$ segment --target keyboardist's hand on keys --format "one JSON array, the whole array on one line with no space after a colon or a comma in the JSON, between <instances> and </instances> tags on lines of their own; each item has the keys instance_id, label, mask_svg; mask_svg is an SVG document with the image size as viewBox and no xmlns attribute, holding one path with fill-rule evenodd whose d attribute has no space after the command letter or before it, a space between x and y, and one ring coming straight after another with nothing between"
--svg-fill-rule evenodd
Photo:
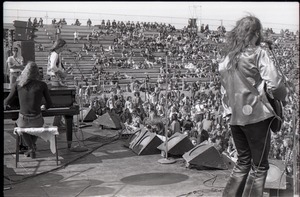
<instances>
[{"instance_id":1,"label":"keyboardist's hand on keys","mask_svg":"<svg viewBox=\"0 0 300 197\"><path fill-rule=\"evenodd\" d=\"M41 108L42 111L45 111L46 109L45 105L42 105Z\"/></svg>"}]
</instances>

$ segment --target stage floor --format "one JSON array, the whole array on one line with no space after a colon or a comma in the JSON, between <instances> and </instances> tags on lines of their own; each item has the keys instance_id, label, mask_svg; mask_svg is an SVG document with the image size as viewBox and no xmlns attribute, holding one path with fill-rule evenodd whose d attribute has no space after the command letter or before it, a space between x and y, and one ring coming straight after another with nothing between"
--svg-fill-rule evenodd
<instances>
[{"instance_id":1,"label":"stage floor","mask_svg":"<svg viewBox=\"0 0 300 197\"><path fill-rule=\"evenodd\" d=\"M13 121L9 120L4 120L4 196L28 196L32 197L55 196L59 197L70 196L95 196L108 197L112 196L117 197L148 197L203 196L221 196L223 190L229 176L231 170L201 170L193 168L186 168L185 161L183 158L174 158L176 162L172 164L162 164L157 161L163 158L160 154L150 155L137 155L132 150L125 147L126 139L120 139L117 131L111 130L102 131L93 126L84 127L79 131L73 133L73 138L72 151L68 150L64 132L62 129L58 138L59 167L56 164L55 155L52 154L49 148L49 142L45 142L40 138L37 143L37 154L36 159L27 158L23 155L20 155L20 161L17 168L15 168L15 137L12 133ZM288 189L280 192L280 196L292 196L291 185L287 185ZM46 124L51 124L53 117L46 117ZM85 147L86 151L80 152Z\"/></svg>"}]
</instances>

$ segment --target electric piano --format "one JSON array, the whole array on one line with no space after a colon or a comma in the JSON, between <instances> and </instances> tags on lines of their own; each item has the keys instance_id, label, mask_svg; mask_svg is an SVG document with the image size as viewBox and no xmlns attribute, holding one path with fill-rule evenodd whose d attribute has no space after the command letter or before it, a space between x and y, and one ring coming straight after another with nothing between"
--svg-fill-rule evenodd
<instances>
[{"instance_id":1,"label":"electric piano","mask_svg":"<svg viewBox=\"0 0 300 197\"><path fill-rule=\"evenodd\" d=\"M60 115L64 116L65 120L66 128L66 135L68 148L71 148L72 141L73 125L73 116L79 114L79 107L76 103L75 97L76 95L76 88L74 87L52 87L50 88L49 89L50 95L52 102L52 107L42 112L43 117L56 116ZM17 120L19 112L19 103L18 98L14 98L13 102L11 104L9 109L4 111L4 119L8 119ZM4 88L4 98L6 98L11 90L8 88ZM45 103L44 99L43 98L43 103Z\"/></svg>"}]
</instances>

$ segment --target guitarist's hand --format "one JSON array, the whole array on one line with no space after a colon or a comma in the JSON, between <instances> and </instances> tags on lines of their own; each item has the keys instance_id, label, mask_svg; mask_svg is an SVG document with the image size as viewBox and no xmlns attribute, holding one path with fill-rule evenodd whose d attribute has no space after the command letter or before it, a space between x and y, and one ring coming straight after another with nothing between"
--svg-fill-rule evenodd
<instances>
[{"instance_id":1,"label":"guitarist's hand","mask_svg":"<svg viewBox=\"0 0 300 197\"><path fill-rule=\"evenodd\" d=\"M284 108L286 106L288 102L285 100L286 101L282 101L282 104Z\"/></svg>"}]
</instances>

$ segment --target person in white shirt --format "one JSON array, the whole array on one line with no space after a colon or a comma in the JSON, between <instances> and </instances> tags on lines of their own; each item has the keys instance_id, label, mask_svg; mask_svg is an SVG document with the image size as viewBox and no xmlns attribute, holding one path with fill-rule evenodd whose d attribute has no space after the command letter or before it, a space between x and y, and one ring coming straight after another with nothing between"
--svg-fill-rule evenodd
<instances>
[{"instance_id":1,"label":"person in white shirt","mask_svg":"<svg viewBox=\"0 0 300 197\"><path fill-rule=\"evenodd\" d=\"M51 79L51 81L56 82L58 81L58 85L56 83L52 83L53 86L61 86L65 86L64 82L63 82L66 77L66 73L64 71L64 67L61 61L60 57L60 53L64 50L65 50L66 41L62 39L57 39L51 48L50 51L50 55L48 56L47 75L49 75Z\"/></svg>"},{"instance_id":2,"label":"person in white shirt","mask_svg":"<svg viewBox=\"0 0 300 197\"><path fill-rule=\"evenodd\" d=\"M77 30L75 30L74 35L74 43L78 43L79 41L79 34Z\"/></svg>"},{"instance_id":3,"label":"person in white shirt","mask_svg":"<svg viewBox=\"0 0 300 197\"><path fill-rule=\"evenodd\" d=\"M20 55L18 55L18 48L16 47L14 47L12 51L13 55L8 57L7 62L10 74L10 88L14 82L15 83L17 79L20 75L24 67L24 61L22 56Z\"/></svg>"},{"instance_id":4,"label":"person in white shirt","mask_svg":"<svg viewBox=\"0 0 300 197\"><path fill-rule=\"evenodd\" d=\"M66 41L62 39L57 39L59 40L56 40L52 47L50 49L50 54L48 57L47 71L47 75L50 76L51 84L53 86L66 86L66 83L65 85L64 81L66 77L66 74L64 70L64 68L59 55L64 49L65 51ZM62 121L62 116L58 115L60 116L55 116L53 122L53 126L63 127L64 125L64 123Z\"/></svg>"}]
</instances>

